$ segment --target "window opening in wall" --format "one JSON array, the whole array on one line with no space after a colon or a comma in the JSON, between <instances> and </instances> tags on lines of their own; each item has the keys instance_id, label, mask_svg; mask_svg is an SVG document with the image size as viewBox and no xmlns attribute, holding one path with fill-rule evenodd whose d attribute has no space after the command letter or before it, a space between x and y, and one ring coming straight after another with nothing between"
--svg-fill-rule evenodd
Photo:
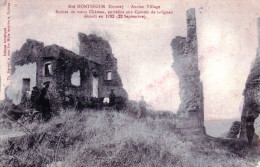
<instances>
[{"instance_id":1,"label":"window opening in wall","mask_svg":"<svg viewBox=\"0 0 260 167\"><path fill-rule=\"evenodd\" d=\"M52 74L52 68L51 63L46 63L44 66L44 76L47 76Z\"/></svg>"},{"instance_id":2,"label":"window opening in wall","mask_svg":"<svg viewBox=\"0 0 260 167\"><path fill-rule=\"evenodd\" d=\"M106 80L112 80L112 72L110 70L108 73L107 71Z\"/></svg>"},{"instance_id":3,"label":"window opening in wall","mask_svg":"<svg viewBox=\"0 0 260 167\"><path fill-rule=\"evenodd\" d=\"M23 81L23 85L22 90L25 91L30 91L30 78L24 78Z\"/></svg>"},{"instance_id":4,"label":"window opening in wall","mask_svg":"<svg viewBox=\"0 0 260 167\"><path fill-rule=\"evenodd\" d=\"M92 97L98 98L98 77L94 77L93 75L93 81L92 81L93 83L92 87L93 85L92 92Z\"/></svg>"},{"instance_id":5,"label":"window opening in wall","mask_svg":"<svg viewBox=\"0 0 260 167\"><path fill-rule=\"evenodd\" d=\"M79 70L75 72L74 72L71 77L71 84L75 86L80 86L81 84L81 79L80 70Z\"/></svg>"}]
</instances>

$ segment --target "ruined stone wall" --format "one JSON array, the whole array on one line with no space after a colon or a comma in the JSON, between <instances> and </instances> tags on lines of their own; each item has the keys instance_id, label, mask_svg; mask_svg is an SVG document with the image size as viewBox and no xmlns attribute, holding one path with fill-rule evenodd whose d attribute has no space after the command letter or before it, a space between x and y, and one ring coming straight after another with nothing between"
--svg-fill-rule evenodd
<instances>
[{"instance_id":1,"label":"ruined stone wall","mask_svg":"<svg viewBox=\"0 0 260 167\"><path fill-rule=\"evenodd\" d=\"M50 101L51 103L52 108L57 109L62 105L63 96L61 96L61 93L63 93L63 86L60 84L64 82L63 77L63 75L60 75L59 71L59 67L57 63L57 59L58 59L62 50L62 48L56 45L50 45L52 46L48 46L44 47L41 57L37 60L37 85L40 89L44 87L43 83L47 81L50 81L49 93L51 97L49 98L53 99ZM44 75L44 67L46 63L50 63L51 65L51 74L49 75Z\"/></svg>"},{"instance_id":2,"label":"ruined stone wall","mask_svg":"<svg viewBox=\"0 0 260 167\"><path fill-rule=\"evenodd\" d=\"M49 90L50 90L51 102L54 109L58 109L62 104L65 98L66 90L72 94L76 96L79 94L83 94L84 96L85 91L90 89L83 87L76 87L71 85L71 76L74 71L78 70L82 71L88 67L88 61L82 57L82 58L74 53L59 46L55 45L47 46L45 48L43 43L33 40L28 39L19 51L14 52L12 56L12 72L11 83L7 92L7 96L11 98L15 104L19 104L21 100L22 94L21 90L22 88L22 79L27 78L31 79L30 90L31 91L33 86L37 86L40 90L44 87L43 83L47 81L51 82ZM51 63L51 75L44 75L44 67L45 63ZM83 78L86 80L90 78L85 79L83 74ZM86 96L88 95L86 92Z\"/></svg>"},{"instance_id":3,"label":"ruined stone wall","mask_svg":"<svg viewBox=\"0 0 260 167\"><path fill-rule=\"evenodd\" d=\"M128 97L127 93L123 87L123 85L119 73L118 75L117 66L117 60L112 53L112 50L110 45L109 42L93 34L89 35L86 35L82 33L79 33L80 47L80 56L86 57L86 58L92 62L94 62L100 64L100 70L98 71L99 85L99 97L108 97L110 93L111 89L113 89L116 96L126 97L127 98ZM111 72L112 76L112 80L107 80L107 72Z\"/></svg>"},{"instance_id":4,"label":"ruined stone wall","mask_svg":"<svg viewBox=\"0 0 260 167\"><path fill-rule=\"evenodd\" d=\"M187 18L187 37L182 37L178 36L172 40L171 46L172 46L174 62L172 66L178 76L180 81L179 83L181 103L177 112L177 127L182 128L186 128L194 129L199 131L204 130L204 114L203 89L202 84L200 80L200 72L198 68L198 48L197 43L196 24L195 9L189 9L186 14Z\"/></svg>"},{"instance_id":5,"label":"ruined stone wall","mask_svg":"<svg viewBox=\"0 0 260 167\"><path fill-rule=\"evenodd\" d=\"M120 77L117 71L117 59L112 56L109 56L105 61L104 65L102 66L103 76L103 84L104 86L102 88L102 97L108 97L110 93L111 89L113 89L116 96L126 97L127 98L128 96L125 90L124 90L122 82ZM112 75L111 76L112 79L110 80L107 79L107 73L110 72L111 72Z\"/></svg>"},{"instance_id":6,"label":"ruined stone wall","mask_svg":"<svg viewBox=\"0 0 260 167\"><path fill-rule=\"evenodd\" d=\"M64 104L66 97L73 97L74 99L79 98L82 100L86 100L91 97L92 85L92 70L100 71L95 63L90 62L85 58L78 55L60 46L52 45L48 52L45 52L46 56L42 58L48 61L48 57L52 57L54 58L52 62L53 64L53 75L49 78L45 76L41 75L40 79L43 80L50 80L50 79L54 81L53 88L56 89L51 91L55 94L56 100L62 104ZM79 72L79 77L80 81L79 85L76 86L72 84L72 76L75 72ZM44 63L44 60L41 65L41 67Z\"/></svg>"},{"instance_id":7,"label":"ruined stone wall","mask_svg":"<svg viewBox=\"0 0 260 167\"><path fill-rule=\"evenodd\" d=\"M242 138L246 138L247 129L245 129L249 126L247 125L254 124L254 122L247 122L247 119L251 117L253 120L258 117L258 116L260 112L260 18L258 18L258 24L257 22L258 28L258 38L259 44L256 57L251 66L250 72L247 79L244 91L243 90L244 101L242 113L241 118L241 130L240 137Z\"/></svg>"},{"instance_id":8,"label":"ruined stone wall","mask_svg":"<svg viewBox=\"0 0 260 167\"><path fill-rule=\"evenodd\" d=\"M21 66L25 64L32 63L36 62L39 56L40 56L44 46L45 45L41 42L39 42L35 40L29 39L28 40L27 38L26 43L25 42L19 51L14 51L16 52L12 53L11 60L11 69L12 75L15 70L15 66L19 65Z\"/></svg>"},{"instance_id":9,"label":"ruined stone wall","mask_svg":"<svg viewBox=\"0 0 260 167\"><path fill-rule=\"evenodd\" d=\"M30 91L37 83L36 77L37 73L37 65L36 65L38 57L41 55L44 44L35 40L27 39L19 51L16 51L12 53L11 60L11 72L12 76L11 77L11 81L7 89L6 90L6 98L8 98L13 101L14 104L18 104L21 102L22 94L22 89L23 79L25 78L30 79Z\"/></svg>"},{"instance_id":10,"label":"ruined stone wall","mask_svg":"<svg viewBox=\"0 0 260 167\"><path fill-rule=\"evenodd\" d=\"M21 90L23 78L28 78L31 80L30 87L30 92L35 85L40 89L44 87L43 83L50 80L50 85L49 89L51 98L51 104L54 109L57 109L62 106L66 98L70 95L74 97L74 100L77 97L87 100L92 96L93 90L93 78L98 76L98 97L108 97L111 89L114 89L116 96L127 97L127 94L123 87L121 79L117 71L117 59L113 56L111 47L108 42L95 35L86 35L79 32L80 48L80 56L62 47L55 45L46 46L42 43L37 41L28 39L19 51L14 52L12 55L11 65L12 75L10 89L7 90L7 96L9 97L19 105L22 94ZM79 78L80 83L77 85L73 85L72 80L72 75L77 72L79 72ZM112 80L106 80L108 71L112 73ZM46 76L46 65L50 64L50 73Z\"/></svg>"},{"instance_id":11,"label":"ruined stone wall","mask_svg":"<svg viewBox=\"0 0 260 167\"><path fill-rule=\"evenodd\" d=\"M13 73L11 77L11 81L6 91L6 95L9 99L13 101L13 103L17 105L21 103L23 92L23 79L30 79L30 90L32 90L34 86L36 86L36 62L32 63L25 64L21 66L19 65L15 66L16 70ZM28 94L29 96L31 92L29 90Z\"/></svg>"},{"instance_id":12,"label":"ruined stone wall","mask_svg":"<svg viewBox=\"0 0 260 167\"><path fill-rule=\"evenodd\" d=\"M100 37L99 37L94 34L87 35L83 33L79 33L78 35L80 43L80 53L79 51L80 56L82 56L93 62L95 62L99 64L104 64L104 63L106 56L111 54L112 52L112 50L108 41L105 40Z\"/></svg>"}]
</instances>

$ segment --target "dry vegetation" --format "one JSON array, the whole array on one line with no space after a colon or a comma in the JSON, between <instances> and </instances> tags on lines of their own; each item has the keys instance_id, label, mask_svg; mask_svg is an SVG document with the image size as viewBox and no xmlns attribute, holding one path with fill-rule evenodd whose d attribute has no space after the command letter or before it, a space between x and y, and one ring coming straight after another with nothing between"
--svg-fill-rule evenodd
<instances>
[{"instance_id":1,"label":"dry vegetation","mask_svg":"<svg viewBox=\"0 0 260 167\"><path fill-rule=\"evenodd\" d=\"M33 123L26 122L18 124L12 121L10 126L8 118L2 118L3 122L1 123L2 129L10 128L14 131L21 131L27 134L24 136L10 138L9 141L2 139L0 146L0 166L15 166L24 167L29 166L33 167L38 166L50 166L54 166L56 161L59 166L74 167L99 166L110 167L141 167L146 166L151 167L164 166L193 167L220 166L229 167L234 166L255 167L260 159L256 151L246 152L243 156L239 156L222 145L218 143L201 136L186 137L179 134L174 131L174 121L170 114L151 114L154 116L138 120L126 113L120 113L113 111L104 111L85 110L81 114L74 111L61 111L59 115L54 117L47 123L34 121Z\"/></svg>"}]
</instances>

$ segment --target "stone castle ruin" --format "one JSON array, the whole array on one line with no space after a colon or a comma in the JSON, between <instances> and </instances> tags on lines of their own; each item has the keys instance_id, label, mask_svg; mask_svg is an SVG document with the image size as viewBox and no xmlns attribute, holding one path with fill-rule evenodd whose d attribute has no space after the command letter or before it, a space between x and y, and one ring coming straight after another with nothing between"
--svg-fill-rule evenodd
<instances>
[{"instance_id":1,"label":"stone castle ruin","mask_svg":"<svg viewBox=\"0 0 260 167\"><path fill-rule=\"evenodd\" d=\"M205 133L204 122L204 113L203 88L202 83L200 80L200 72L198 66L198 50L196 28L196 22L195 9L189 9L186 14L187 20L187 37L182 37L178 36L173 39L171 45L172 46L174 62L172 66L174 70L178 76L180 81L179 83L181 103L177 112L177 127L183 131L187 130L197 132L201 132Z\"/></svg>"},{"instance_id":2,"label":"stone castle ruin","mask_svg":"<svg viewBox=\"0 0 260 167\"><path fill-rule=\"evenodd\" d=\"M11 100L15 105L20 104L23 98L24 94L31 92L35 86L42 88L44 82L50 81L51 105L55 107L65 105L67 99L72 97L75 100L89 101L90 99L107 98L113 89L116 96L124 99L128 99L128 95L124 88L120 77L117 71L117 60L114 56L109 42L93 34L87 35L79 32L78 37L80 42L79 55L60 46L55 45L46 46L41 42L34 40L28 39L19 50L12 54L11 67L12 73L11 82L6 92L6 98ZM190 9L186 11L187 25L187 37L176 36L171 43L174 61L172 67L180 79L179 86L181 103L177 111L176 124L176 128L182 132L205 134L204 119L204 106L203 85L200 79L200 74L198 62L198 51L195 9ZM236 129L240 128L239 132L241 138L245 137L254 130L253 124L260 112L260 47L259 45L256 57L247 80L244 92L244 101L243 112L241 118L241 122L234 125ZM258 37L260 46L260 17L258 20ZM237 132L230 134L237 137Z\"/></svg>"},{"instance_id":3,"label":"stone castle ruin","mask_svg":"<svg viewBox=\"0 0 260 167\"><path fill-rule=\"evenodd\" d=\"M17 51L12 54L11 65L12 74L11 83L6 93L7 98L13 101L15 105L20 104L25 93L30 94L34 87L42 88L45 81L50 81L51 102L53 107L63 106L68 98L74 98L72 100L80 99L84 101L87 101L92 98L104 98L108 97L112 88L116 96L126 99L129 98L124 88L120 77L117 71L117 60L112 53L112 50L109 42L95 35L86 35L80 32L78 35L80 43L80 50L79 55L60 46L54 44L49 46L44 46L44 44L35 40L27 39L26 43L24 43L20 50Z\"/></svg>"}]
</instances>

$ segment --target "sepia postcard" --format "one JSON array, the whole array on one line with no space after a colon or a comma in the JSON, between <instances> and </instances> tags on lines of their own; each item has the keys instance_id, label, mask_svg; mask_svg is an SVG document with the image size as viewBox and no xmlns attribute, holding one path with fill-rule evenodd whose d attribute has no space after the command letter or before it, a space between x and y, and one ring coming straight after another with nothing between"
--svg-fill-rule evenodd
<instances>
[{"instance_id":1,"label":"sepia postcard","mask_svg":"<svg viewBox=\"0 0 260 167\"><path fill-rule=\"evenodd\" d=\"M0 0L0 167L214 167L260 167L260 120L259 116L260 110L260 1L252 0L222 0L216 1L200 0L32 0Z\"/></svg>"}]
</instances>

